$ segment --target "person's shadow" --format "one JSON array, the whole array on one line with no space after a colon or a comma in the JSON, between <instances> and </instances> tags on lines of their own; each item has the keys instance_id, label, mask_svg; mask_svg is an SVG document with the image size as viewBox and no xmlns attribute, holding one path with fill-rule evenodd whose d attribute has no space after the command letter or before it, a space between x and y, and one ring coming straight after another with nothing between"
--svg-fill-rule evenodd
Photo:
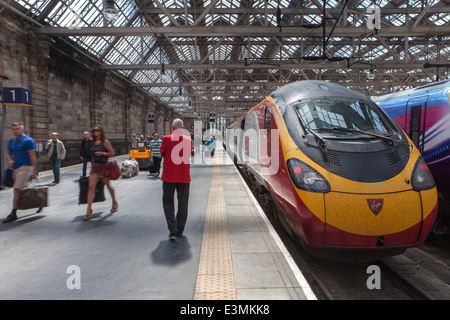
<instances>
[{"instance_id":1,"label":"person's shadow","mask_svg":"<svg viewBox=\"0 0 450 320\"><path fill-rule=\"evenodd\" d=\"M151 254L151 258L156 264L171 265L179 264L184 262L190 259L192 255L190 249L190 245L188 239L184 236L180 236L176 241L172 240L164 240L160 241L159 245Z\"/></svg>"}]
</instances>

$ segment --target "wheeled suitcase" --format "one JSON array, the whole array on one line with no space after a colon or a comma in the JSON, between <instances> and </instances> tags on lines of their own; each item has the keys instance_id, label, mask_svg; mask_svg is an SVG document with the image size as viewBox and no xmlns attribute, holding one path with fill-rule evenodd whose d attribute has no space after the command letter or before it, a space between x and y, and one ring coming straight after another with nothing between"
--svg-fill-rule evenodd
<instances>
[{"instance_id":1,"label":"wheeled suitcase","mask_svg":"<svg viewBox=\"0 0 450 320\"><path fill-rule=\"evenodd\" d=\"M79 180L80 191L79 196L79 204L86 204L87 202L87 197L89 185L89 177L81 177ZM101 179L99 179L95 191L95 196L93 202L100 202L105 201L104 190L104 185Z\"/></svg>"}]
</instances>

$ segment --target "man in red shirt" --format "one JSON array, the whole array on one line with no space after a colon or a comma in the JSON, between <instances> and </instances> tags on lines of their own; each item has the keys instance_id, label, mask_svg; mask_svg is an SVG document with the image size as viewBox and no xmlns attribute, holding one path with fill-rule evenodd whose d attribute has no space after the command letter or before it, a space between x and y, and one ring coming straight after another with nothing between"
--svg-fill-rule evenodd
<instances>
[{"instance_id":1,"label":"man in red shirt","mask_svg":"<svg viewBox=\"0 0 450 320\"><path fill-rule=\"evenodd\" d=\"M163 170L161 178L163 182L163 207L169 231L169 239L174 240L183 234L188 212L188 208L189 190L191 178L190 173L190 159L192 147L192 140L187 136L183 134L184 125L182 119L175 119L172 126L173 130L172 134L163 137L160 149L161 158L164 158L163 165ZM174 196L175 190L177 191L178 210L175 217Z\"/></svg>"}]
</instances>

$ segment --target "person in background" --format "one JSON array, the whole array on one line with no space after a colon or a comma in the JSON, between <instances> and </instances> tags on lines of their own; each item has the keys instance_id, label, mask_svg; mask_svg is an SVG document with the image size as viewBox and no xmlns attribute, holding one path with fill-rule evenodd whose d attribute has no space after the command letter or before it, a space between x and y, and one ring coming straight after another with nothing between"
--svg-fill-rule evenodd
<instances>
[{"instance_id":1,"label":"person in background","mask_svg":"<svg viewBox=\"0 0 450 320\"><path fill-rule=\"evenodd\" d=\"M20 189L26 188L30 180L37 178L36 147L34 139L24 134L25 129L22 123L13 121L11 129L14 136L10 141L5 156L9 166L13 169L13 179L14 183L13 186L14 190L13 197L13 208L9 215L1 221L4 223L11 222L17 220L17 212ZM39 208L37 212L41 212L43 208Z\"/></svg>"},{"instance_id":2,"label":"person in background","mask_svg":"<svg viewBox=\"0 0 450 320\"><path fill-rule=\"evenodd\" d=\"M80 154L80 160L81 158L83 162L82 173L82 177L86 177L87 163L90 162L90 148L93 140L90 136L90 135L89 131L84 131L82 141L81 139Z\"/></svg>"},{"instance_id":3,"label":"person in background","mask_svg":"<svg viewBox=\"0 0 450 320\"><path fill-rule=\"evenodd\" d=\"M150 142L151 158L153 161L155 168L155 176L158 177L160 173L161 158L160 149L162 141L163 140L159 139L159 135L158 133L154 133L153 138Z\"/></svg>"},{"instance_id":4,"label":"person in background","mask_svg":"<svg viewBox=\"0 0 450 320\"><path fill-rule=\"evenodd\" d=\"M131 149L137 149L138 147L138 143L139 139L137 137L136 133L133 133L131 143Z\"/></svg>"},{"instance_id":5,"label":"person in background","mask_svg":"<svg viewBox=\"0 0 450 320\"><path fill-rule=\"evenodd\" d=\"M92 130L93 134L93 142L90 149L91 157L91 170L89 178L89 182L87 202L87 211L83 218L85 221L91 219L93 214L92 205L95 195L95 190L99 179L101 179L108 189L112 198L112 206L110 210L111 213L118 211L118 204L115 197L115 191L110 184L110 180L108 177L108 168L107 163L109 158L115 156L114 150L110 142L106 138L103 127L99 125L94 125Z\"/></svg>"},{"instance_id":6,"label":"person in background","mask_svg":"<svg viewBox=\"0 0 450 320\"><path fill-rule=\"evenodd\" d=\"M215 142L214 137L210 137L210 141L209 139L206 143L207 150L210 152L211 157L215 156L214 155L215 149L215 144L216 146Z\"/></svg>"},{"instance_id":7,"label":"person in background","mask_svg":"<svg viewBox=\"0 0 450 320\"><path fill-rule=\"evenodd\" d=\"M169 135L163 137L160 150L161 157L164 157L163 168L163 172L161 178L163 182L163 207L169 232L169 239L174 241L178 237L182 236L187 219L188 209L189 191L191 178L190 171L190 159L192 147L192 140L188 137L184 135L183 130L184 127L182 119L175 119L172 126L173 132ZM177 192L178 206L178 210L175 217L174 196L175 191Z\"/></svg>"},{"instance_id":8,"label":"person in background","mask_svg":"<svg viewBox=\"0 0 450 320\"><path fill-rule=\"evenodd\" d=\"M48 151L48 155L50 162L51 167L53 171L54 179L53 183L57 185L60 181L60 171L61 163L65 158L66 154L66 150L64 144L58 138L58 133L53 131L52 135L52 139L47 141L46 150Z\"/></svg>"}]
</instances>

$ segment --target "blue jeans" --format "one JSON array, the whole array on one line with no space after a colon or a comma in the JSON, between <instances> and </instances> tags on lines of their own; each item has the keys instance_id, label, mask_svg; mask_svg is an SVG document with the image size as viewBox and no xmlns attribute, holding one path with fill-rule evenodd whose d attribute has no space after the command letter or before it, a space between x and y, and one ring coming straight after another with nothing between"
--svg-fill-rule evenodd
<instances>
[{"instance_id":1,"label":"blue jeans","mask_svg":"<svg viewBox=\"0 0 450 320\"><path fill-rule=\"evenodd\" d=\"M61 160L55 157L50 157L50 164L53 171L54 179L55 182L59 182L60 178L60 172Z\"/></svg>"}]
</instances>

